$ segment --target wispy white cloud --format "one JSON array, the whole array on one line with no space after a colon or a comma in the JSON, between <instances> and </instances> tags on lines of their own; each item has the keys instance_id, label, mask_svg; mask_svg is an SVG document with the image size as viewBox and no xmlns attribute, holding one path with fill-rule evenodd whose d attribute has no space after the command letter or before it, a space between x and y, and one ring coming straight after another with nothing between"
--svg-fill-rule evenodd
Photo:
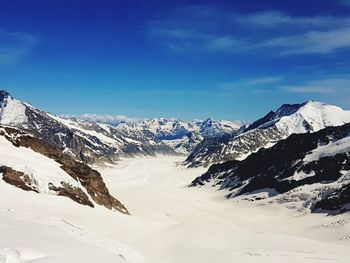
<instances>
[{"instance_id":1,"label":"wispy white cloud","mask_svg":"<svg viewBox=\"0 0 350 263\"><path fill-rule=\"evenodd\" d=\"M241 43L240 41L236 39L231 36L225 35L227 36L213 37L206 43L205 42L204 48L209 51L229 51L233 52L235 47L240 47Z\"/></svg>"},{"instance_id":2,"label":"wispy white cloud","mask_svg":"<svg viewBox=\"0 0 350 263\"><path fill-rule=\"evenodd\" d=\"M304 93L302 94L309 93L333 93L335 89L327 87L309 86L282 86L284 87L280 87L284 90L291 93Z\"/></svg>"},{"instance_id":3,"label":"wispy white cloud","mask_svg":"<svg viewBox=\"0 0 350 263\"><path fill-rule=\"evenodd\" d=\"M32 49L37 42L39 38L29 33L17 32L9 32L0 30L0 64L9 64L14 63L21 59L25 56L30 53Z\"/></svg>"},{"instance_id":4,"label":"wispy white cloud","mask_svg":"<svg viewBox=\"0 0 350 263\"><path fill-rule=\"evenodd\" d=\"M239 80L231 82L225 82L220 84L219 87L221 90L226 91L234 90L238 88L254 88L278 83L283 80L283 76L269 76L267 77L255 78Z\"/></svg>"},{"instance_id":5,"label":"wispy white cloud","mask_svg":"<svg viewBox=\"0 0 350 263\"><path fill-rule=\"evenodd\" d=\"M266 50L273 50L275 54L284 55L307 54L325 54L335 52L350 47L350 16L293 16L277 11L270 11L240 14L213 6L200 5L179 8L160 15L154 20L148 22L146 28L148 35L156 42L176 51L228 52L232 53L239 52L251 53Z\"/></svg>"},{"instance_id":6,"label":"wispy white cloud","mask_svg":"<svg viewBox=\"0 0 350 263\"><path fill-rule=\"evenodd\" d=\"M235 20L240 23L245 25L249 25L260 28L263 27L269 28L292 26L290 27L313 28L327 28L331 27L345 25L343 24L349 25L350 21L350 18L346 17L319 16L291 16L287 14L277 11L263 11L265 12L260 12L248 14L241 14L235 15Z\"/></svg>"},{"instance_id":7,"label":"wispy white cloud","mask_svg":"<svg viewBox=\"0 0 350 263\"><path fill-rule=\"evenodd\" d=\"M333 78L307 81L298 85L291 85L281 86L280 89L287 92L294 93L302 93L306 94L310 93L319 94L325 94L350 95L350 79L346 76L342 78Z\"/></svg>"},{"instance_id":8,"label":"wispy white cloud","mask_svg":"<svg viewBox=\"0 0 350 263\"><path fill-rule=\"evenodd\" d=\"M255 79L251 79L246 81L247 84L255 85L258 84L264 84L275 83L283 80L283 77L281 76L271 76L269 77L259 78Z\"/></svg>"},{"instance_id":9,"label":"wispy white cloud","mask_svg":"<svg viewBox=\"0 0 350 263\"><path fill-rule=\"evenodd\" d=\"M345 5L349 5L350 7L350 0L339 0L341 4Z\"/></svg>"},{"instance_id":10,"label":"wispy white cloud","mask_svg":"<svg viewBox=\"0 0 350 263\"><path fill-rule=\"evenodd\" d=\"M343 28L338 30L324 31L314 31L308 32L304 34L292 36L272 38L261 44L262 47L278 48L282 48L281 54L287 55L292 54L319 53L330 53L343 48L350 48L350 28Z\"/></svg>"}]
</instances>

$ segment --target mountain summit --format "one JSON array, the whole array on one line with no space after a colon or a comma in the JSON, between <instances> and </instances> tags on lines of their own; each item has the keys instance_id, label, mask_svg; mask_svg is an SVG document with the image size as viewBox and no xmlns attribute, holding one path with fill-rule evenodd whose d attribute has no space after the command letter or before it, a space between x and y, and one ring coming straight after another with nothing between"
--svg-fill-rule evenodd
<instances>
[{"instance_id":1,"label":"mountain summit","mask_svg":"<svg viewBox=\"0 0 350 263\"><path fill-rule=\"evenodd\" d=\"M350 122L350 111L343 110L339 107L316 101L308 101L301 104L285 104L276 110L270 112L250 125L246 128L241 130L238 134L232 136L228 136L207 140L203 140L186 160L185 164L191 167L200 166L204 166L229 160L243 160L252 153L257 151L261 148L267 148L272 146L277 142L295 133L298 134L302 133L315 132L330 126L339 126L344 124Z\"/></svg>"},{"instance_id":2,"label":"mountain summit","mask_svg":"<svg viewBox=\"0 0 350 263\"><path fill-rule=\"evenodd\" d=\"M122 156L152 156L157 154L176 155L176 153L168 146L163 143L150 132L146 132L135 130L122 130L109 125L77 120L67 120L37 109L30 105L14 98L7 91L0 91L0 125L19 129L58 147L78 160L90 163L114 162Z\"/></svg>"}]
</instances>

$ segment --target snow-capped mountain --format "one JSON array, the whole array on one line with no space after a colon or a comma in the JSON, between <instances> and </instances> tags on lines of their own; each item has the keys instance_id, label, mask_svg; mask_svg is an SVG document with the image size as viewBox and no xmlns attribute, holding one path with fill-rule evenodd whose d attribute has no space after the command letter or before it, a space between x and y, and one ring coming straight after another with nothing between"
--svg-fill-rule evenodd
<instances>
[{"instance_id":1,"label":"snow-capped mountain","mask_svg":"<svg viewBox=\"0 0 350 263\"><path fill-rule=\"evenodd\" d=\"M71 156L62 152L62 150L55 146L19 130L12 128L0 126L0 175L1 179L9 184L26 191L31 191L43 194L49 194L67 197L80 204L92 207L99 205L125 213L129 213L124 205L110 194L100 174L85 164L77 161Z\"/></svg>"},{"instance_id":2,"label":"snow-capped mountain","mask_svg":"<svg viewBox=\"0 0 350 263\"><path fill-rule=\"evenodd\" d=\"M124 123L118 125L117 128L121 128L128 127L135 130L147 130L153 133L157 139L161 140L177 152L181 154L187 155L205 138L210 138L218 136L227 135L231 134L237 131L240 127L239 125L233 122L224 120L218 121L211 118L204 121L186 121L173 118L168 119L164 118L156 118L138 122Z\"/></svg>"},{"instance_id":3,"label":"snow-capped mountain","mask_svg":"<svg viewBox=\"0 0 350 263\"><path fill-rule=\"evenodd\" d=\"M185 164L191 167L202 166L208 166L211 164L223 162L229 160L243 160L252 153L256 152L261 148L267 148L272 146L277 142L288 137L290 135L296 133L301 133L314 132L329 126L338 126L350 122L350 111L346 111L336 106L326 104L321 102L308 101L301 104L286 104L281 106L276 112L272 111L246 128L242 128L237 134L204 140L199 144L189 156L185 162Z\"/></svg>"},{"instance_id":4,"label":"snow-capped mountain","mask_svg":"<svg viewBox=\"0 0 350 263\"><path fill-rule=\"evenodd\" d=\"M332 211L332 213L340 213L350 210L350 124L336 127L329 127L314 133L294 134L268 149L262 149L241 161L234 160L219 164L212 165L206 173L193 181L191 186L197 186L208 184L219 186L219 189L228 191L228 198L240 196L251 201L259 201L271 203L283 203L299 208L309 208L313 211Z\"/></svg>"},{"instance_id":5,"label":"snow-capped mountain","mask_svg":"<svg viewBox=\"0 0 350 263\"><path fill-rule=\"evenodd\" d=\"M112 162L123 156L167 154L176 154L171 148L163 143L150 132L127 129L118 129L110 125L89 122L71 119L67 120L39 110L28 104L13 98L10 94L5 91L0 91L0 124L9 127L14 127L27 132L50 143L53 143L61 149L82 161L89 163Z\"/></svg>"}]
</instances>

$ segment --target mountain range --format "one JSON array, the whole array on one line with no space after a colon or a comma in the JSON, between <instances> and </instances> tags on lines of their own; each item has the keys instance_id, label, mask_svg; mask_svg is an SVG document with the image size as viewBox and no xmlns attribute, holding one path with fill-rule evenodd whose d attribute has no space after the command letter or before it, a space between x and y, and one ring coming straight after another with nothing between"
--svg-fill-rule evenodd
<instances>
[{"instance_id":1,"label":"mountain range","mask_svg":"<svg viewBox=\"0 0 350 263\"><path fill-rule=\"evenodd\" d=\"M321 102L309 101L301 104L287 104L283 105L275 111L270 112L247 127L243 127L235 133L218 137L204 139L193 151L185 161L185 165L192 167L205 166L230 160L243 160L251 154L262 148L269 148L279 141L284 139L293 134L315 132L327 127L341 125L350 122L350 111L346 111L336 106L326 104Z\"/></svg>"},{"instance_id":2,"label":"mountain range","mask_svg":"<svg viewBox=\"0 0 350 263\"><path fill-rule=\"evenodd\" d=\"M5 91L0 91L0 172L2 180L23 190L44 194L64 196L82 205L93 207L97 205L128 214L128 209L118 199L111 195L100 174L88 165L105 166L116 164L123 158L166 155L188 156L183 164L189 168L196 167L209 167L207 172L193 180L191 187L213 186L225 191L227 198L241 198L257 202L292 204L315 212L324 211L331 213L340 213L349 210L350 182L350 112L336 106L314 101L309 101L299 104L286 104L248 125L241 126L234 122L214 120L210 118L204 121L185 121L172 118L160 118L137 121L128 121L113 125L74 118L64 118L40 110L27 103L18 100Z\"/></svg>"},{"instance_id":3,"label":"mountain range","mask_svg":"<svg viewBox=\"0 0 350 263\"><path fill-rule=\"evenodd\" d=\"M264 203L273 203L286 204L309 209L314 212L327 211L333 214L350 211L350 123L340 126L326 128L314 133L294 134L267 149L261 149L257 152L252 154L242 161L233 160L211 166L207 172L193 181L190 186L216 185L220 190L225 190L227 197L231 198L240 196L251 201L258 201Z\"/></svg>"},{"instance_id":4,"label":"mountain range","mask_svg":"<svg viewBox=\"0 0 350 263\"><path fill-rule=\"evenodd\" d=\"M235 133L240 128L239 124L230 121L220 120L220 121L209 118L203 121L198 120L196 121L190 121L180 120L173 118L168 119L164 118L157 118L142 121L140 122L134 122L122 123L116 126L118 127L128 127L135 130L142 131L146 130L152 132L155 136L158 139L169 146L179 154L186 155L190 154L199 143L205 138L212 138L220 136L229 135Z\"/></svg>"},{"instance_id":5,"label":"mountain range","mask_svg":"<svg viewBox=\"0 0 350 263\"><path fill-rule=\"evenodd\" d=\"M68 154L81 161L92 164L101 164L105 162L114 163L121 157L144 156L152 156L158 154L162 154L167 155L176 154L171 148L158 139L150 131L142 131L125 127L121 127L117 128L110 125L71 119L67 120L35 108L29 104L18 100L5 91L0 91L0 124L4 126L14 127L24 131L49 143L52 143Z\"/></svg>"}]
</instances>

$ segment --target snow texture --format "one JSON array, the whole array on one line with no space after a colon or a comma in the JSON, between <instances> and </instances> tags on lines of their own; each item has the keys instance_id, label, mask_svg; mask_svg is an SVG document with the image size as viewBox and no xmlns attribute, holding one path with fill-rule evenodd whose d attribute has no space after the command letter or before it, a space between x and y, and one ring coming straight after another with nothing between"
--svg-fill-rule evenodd
<instances>
[{"instance_id":1,"label":"snow texture","mask_svg":"<svg viewBox=\"0 0 350 263\"><path fill-rule=\"evenodd\" d=\"M319 214L306 214L293 211L277 204L267 205L263 202L258 204L243 200L233 203L211 188L191 189L184 187L205 170L200 168L194 169L186 169L178 165L184 160L179 157L146 158L124 159L118 165L100 169L107 185L113 194L117 194L131 210L132 216L127 216L98 207L94 209L82 206L63 198L26 192L0 181L0 191L5 198L0 198L0 262L61 262L100 262L167 263L258 262L287 263L322 262L326 261L347 263L350 255L348 235L350 234L349 213L332 217Z\"/></svg>"}]
</instances>

